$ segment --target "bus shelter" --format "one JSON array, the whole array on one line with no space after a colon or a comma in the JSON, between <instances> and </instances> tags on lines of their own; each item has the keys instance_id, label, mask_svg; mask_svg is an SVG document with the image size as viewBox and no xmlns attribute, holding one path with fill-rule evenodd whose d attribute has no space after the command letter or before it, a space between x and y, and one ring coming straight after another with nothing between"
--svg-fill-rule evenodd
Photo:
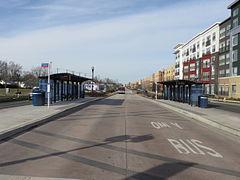
<instances>
[{"instance_id":1,"label":"bus shelter","mask_svg":"<svg viewBox=\"0 0 240 180\"><path fill-rule=\"evenodd\" d=\"M178 101L179 102L188 103L192 105L198 105L199 97L200 96L204 95L204 84L193 81L185 80L172 80L170 81L158 82L163 85L163 98L166 100Z\"/></svg>"},{"instance_id":2,"label":"bus shelter","mask_svg":"<svg viewBox=\"0 0 240 180\"><path fill-rule=\"evenodd\" d=\"M91 80L91 79L84 77L83 77L68 73L58 73L56 74L51 74L50 77L50 98L51 102L62 101L66 101L75 99L84 98L84 87L83 82L86 81ZM47 99L47 92L48 76L43 76L39 77L39 89L45 92L45 99Z\"/></svg>"}]
</instances>

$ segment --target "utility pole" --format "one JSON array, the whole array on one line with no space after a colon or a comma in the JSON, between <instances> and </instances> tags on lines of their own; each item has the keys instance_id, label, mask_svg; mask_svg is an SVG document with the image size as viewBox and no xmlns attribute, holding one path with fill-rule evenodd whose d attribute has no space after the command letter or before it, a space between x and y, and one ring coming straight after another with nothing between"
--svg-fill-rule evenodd
<instances>
[{"instance_id":1,"label":"utility pole","mask_svg":"<svg viewBox=\"0 0 240 180\"><path fill-rule=\"evenodd\" d=\"M94 73L94 66L92 66L91 70L92 68L92 95L93 93L93 85Z\"/></svg>"}]
</instances>

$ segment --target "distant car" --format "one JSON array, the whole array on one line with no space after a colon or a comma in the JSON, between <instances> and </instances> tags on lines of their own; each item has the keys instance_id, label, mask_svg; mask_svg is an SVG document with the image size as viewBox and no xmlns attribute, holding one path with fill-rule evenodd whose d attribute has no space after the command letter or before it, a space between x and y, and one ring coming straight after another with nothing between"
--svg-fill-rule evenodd
<instances>
[{"instance_id":1,"label":"distant car","mask_svg":"<svg viewBox=\"0 0 240 180\"><path fill-rule=\"evenodd\" d=\"M118 87L117 93L120 94L125 94L125 87L120 87L119 89Z\"/></svg>"},{"instance_id":2,"label":"distant car","mask_svg":"<svg viewBox=\"0 0 240 180\"><path fill-rule=\"evenodd\" d=\"M21 91L16 91L15 94L21 94Z\"/></svg>"}]
</instances>

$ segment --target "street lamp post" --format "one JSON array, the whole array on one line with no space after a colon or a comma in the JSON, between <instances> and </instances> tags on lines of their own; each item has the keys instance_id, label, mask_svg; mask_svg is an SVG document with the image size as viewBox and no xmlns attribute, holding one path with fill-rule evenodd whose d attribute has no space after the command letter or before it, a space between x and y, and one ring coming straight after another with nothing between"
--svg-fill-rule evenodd
<instances>
[{"instance_id":1,"label":"street lamp post","mask_svg":"<svg viewBox=\"0 0 240 180\"><path fill-rule=\"evenodd\" d=\"M93 85L94 73L94 67L93 65L91 69L92 71L92 95L93 93Z\"/></svg>"}]
</instances>

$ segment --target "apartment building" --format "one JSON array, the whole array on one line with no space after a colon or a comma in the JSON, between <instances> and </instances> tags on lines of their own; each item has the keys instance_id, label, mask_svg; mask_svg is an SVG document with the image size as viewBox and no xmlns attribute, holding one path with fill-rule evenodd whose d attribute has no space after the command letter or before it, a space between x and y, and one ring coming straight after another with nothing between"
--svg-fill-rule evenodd
<instances>
[{"instance_id":1,"label":"apartment building","mask_svg":"<svg viewBox=\"0 0 240 180\"><path fill-rule=\"evenodd\" d=\"M184 44L179 44L174 47L174 52L176 60L175 69L175 80L183 79L183 57L182 59L183 52L183 48Z\"/></svg>"},{"instance_id":2,"label":"apartment building","mask_svg":"<svg viewBox=\"0 0 240 180\"><path fill-rule=\"evenodd\" d=\"M163 80L163 72L162 71L158 71L154 73L153 74L153 82L162 82Z\"/></svg>"},{"instance_id":3,"label":"apartment building","mask_svg":"<svg viewBox=\"0 0 240 180\"><path fill-rule=\"evenodd\" d=\"M219 80L218 91L218 95L223 97L230 98L239 99L240 97L240 1L236 0L231 4L227 7L231 10L231 16L229 22L222 22L225 23L229 23L231 28L230 29L229 35L230 45L229 52L230 56L229 65L228 64L229 70L226 71L228 72L225 77L220 77Z\"/></svg>"},{"instance_id":4,"label":"apartment building","mask_svg":"<svg viewBox=\"0 0 240 180\"><path fill-rule=\"evenodd\" d=\"M152 90L153 82L153 77L145 77L142 81L142 89L144 89L150 91Z\"/></svg>"},{"instance_id":5,"label":"apartment building","mask_svg":"<svg viewBox=\"0 0 240 180\"><path fill-rule=\"evenodd\" d=\"M176 67L179 68L179 79L190 80L205 83L206 93L209 94L214 94L218 91L217 87L218 73L214 73L218 71L218 63L219 41L219 23L216 23L201 33L192 38L191 40L184 44L178 45L174 48L174 52L176 57ZM182 79L180 73L180 72L183 72ZM180 51L183 53L179 56ZM182 67L180 65L182 61Z\"/></svg>"},{"instance_id":6,"label":"apartment building","mask_svg":"<svg viewBox=\"0 0 240 180\"><path fill-rule=\"evenodd\" d=\"M163 80L166 81L174 80L175 78L175 65L168 67L163 70Z\"/></svg>"},{"instance_id":7,"label":"apartment building","mask_svg":"<svg viewBox=\"0 0 240 180\"><path fill-rule=\"evenodd\" d=\"M231 22L231 18L229 17L221 23L220 22L219 43L219 54L218 73L218 95L221 96L228 97L229 95L229 83L228 83L230 75L230 36Z\"/></svg>"}]
</instances>

